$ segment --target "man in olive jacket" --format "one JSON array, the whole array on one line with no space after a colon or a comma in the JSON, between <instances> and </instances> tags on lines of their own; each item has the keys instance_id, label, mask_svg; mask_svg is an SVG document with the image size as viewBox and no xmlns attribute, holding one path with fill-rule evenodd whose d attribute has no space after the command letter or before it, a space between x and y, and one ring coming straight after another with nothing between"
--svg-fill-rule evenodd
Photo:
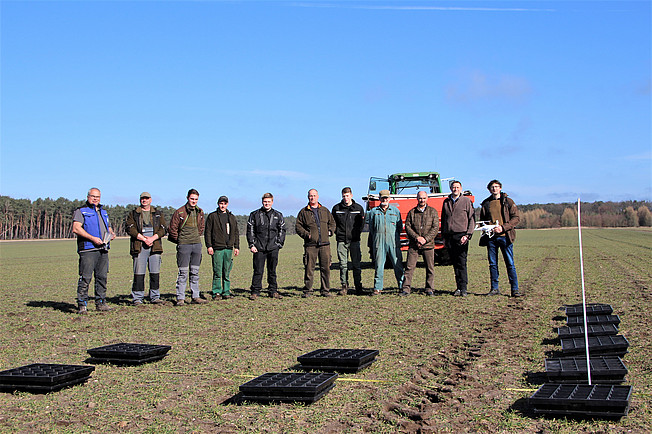
<instances>
[{"instance_id":1,"label":"man in olive jacket","mask_svg":"<svg viewBox=\"0 0 652 434\"><path fill-rule=\"evenodd\" d=\"M511 288L511 297L518 297L523 296L519 290L518 281L514 260L513 246L516 236L515 228L520 222L519 212L513 200L502 192L502 184L497 180L493 180L488 183L487 187L491 195L482 202L481 207L480 220L485 221L498 222L499 226L494 229L494 236L490 238L486 236L481 237L480 246L487 246L491 285L490 292L486 295L499 295L498 249L501 250L505 263Z\"/></svg>"},{"instance_id":2,"label":"man in olive jacket","mask_svg":"<svg viewBox=\"0 0 652 434\"><path fill-rule=\"evenodd\" d=\"M222 195L218 200L218 209L208 215L204 234L207 252L212 258L213 273L212 294L213 301L219 297L222 299L228 299L232 298L230 291L230 273L233 263L233 257L239 255L239 232L236 217L227 209L228 205L228 198Z\"/></svg>"},{"instance_id":3,"label":"man in olive jacket","mask_svg":"<svg viewBox=\"0 0 652 434\"><path fill-rule=\"evenodd\" d=\"M424 191L417 192L417 206L410 210L407 215L405 223L405 227L409 242L406 267L404 276L403 291L398 295L405 296L410 294L412 277L416 266L419 254L423 256L426 267L426 295L430 296L434 295L434 240L438 232L439 226L439 215L435 208L428 206L428 194Z\"/></svg>"},{"instance_id":4,"label":"man in olive jacket","mask_svg":"<svg viewBox=\"0 0 652 434\"><path fill-rule=\"evenodd\" d=\"M159 280L161 264L161 255L163 251L161 240L166 232L166 223L161 211L151 206L151 196L147 191L140 194L140 206L131 211L127 216L125 224L126 230L130 237L130 253L133 258L133 277L132 292L133 304L137 306L143 304L145 285L145 277L146 269L149 269L150 282L149 289L149 298L151 303L156 304L164 303L160 298L159 285Z\"/></svg>"},{"instance_id":5,"label":"man in olive jacket","mask_svg":"<svg viewBox=\"0 0 652 434\"><path fill-rule=\"evenodd\" d=\"M304 290L303 298L312 296L312 288L316 263L319 257L321 281L321 296L330 296L330 271L331 257L329 237L333 234L336 228L335 222L330 211L319 203L319 196L316 189L311 189L308 193L309 204L301 209L297 217L295 226L297 234L304 239Z\"/></svg>"}]
</instances>

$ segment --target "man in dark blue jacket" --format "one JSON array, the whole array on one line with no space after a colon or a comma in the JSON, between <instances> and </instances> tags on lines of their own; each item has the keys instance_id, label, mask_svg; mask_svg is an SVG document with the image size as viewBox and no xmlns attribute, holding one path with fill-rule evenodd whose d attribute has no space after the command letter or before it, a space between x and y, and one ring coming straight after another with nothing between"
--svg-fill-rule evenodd
<instances>
[{"instance_id":1,"label":"man in dark blue jacket","mask_svg":"<svg viewBox=\"0 0 652 434\"><path fill-rule=\"evenodd\" d=\"M361 296L362 292L361 271L361 258L360 237L364 224L364 210L361 205L355 202L352 197L352 192L350 187L346 187L342 189L342 201L332 207L332 214L336 224L336 231L337 253L339 262L340 272L341 289L338 295L346 295L349 289L348 282L348 257L350 254L353 270L353 277L356 294Z\"/></svg>"},{"instance_id":2,"label":"man in dark blue jacket","mask_svg":"<svg viewBox=\"0 0 652 434\"><path fill-rule=\"evenodd\" d=\"M73 233L77 235L77 240L79 259L79 277L77 290L78 314L87 314L88 290L94 273L95 279L95 302L97 311L108 311L113 310L106 303L107 279L109 263L108 250L110 246L110 241L115 238L115 234L110 224L108 214L100 203L101 194L99 189L91 188L88 192L86 205L76 209L73 215Z\"/></svg>"},{"instance_id":3,"label":"man in dark blue jacket","mask_svg":"<svg viewBox=\"0 0 652 434\"><path fill-rule=\"evenodd\" d=\"M281 295L278 293L276 268L278 261L278 254L285 241L286 229L282 213L272 208L274 196L270 193L265 193L262 197L262 207L252 212L249 217L247 225L247 239L250 250L253 254L253 273L250 300L257 299L262 289L262 278L265 262L267 262L267 278L269 294L271 298L282 299Z\"/></svg>"}]
</instances>

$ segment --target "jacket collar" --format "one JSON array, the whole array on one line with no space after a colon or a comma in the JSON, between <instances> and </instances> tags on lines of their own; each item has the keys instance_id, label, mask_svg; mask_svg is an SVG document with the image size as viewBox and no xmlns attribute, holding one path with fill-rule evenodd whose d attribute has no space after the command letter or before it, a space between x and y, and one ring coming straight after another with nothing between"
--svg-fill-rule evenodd
<instances>
[{"instance_id":1,"label":"jacket collar","mask_svg":"<svg viewBox=\"0 0 652 434\"><path fill-rule=\"evenodd\" d=\"M306 207L306 210L311 210L311 207L309 203ZM318 201L317 209L321 208L322 206Z\"/></svg>"}]
</instances>

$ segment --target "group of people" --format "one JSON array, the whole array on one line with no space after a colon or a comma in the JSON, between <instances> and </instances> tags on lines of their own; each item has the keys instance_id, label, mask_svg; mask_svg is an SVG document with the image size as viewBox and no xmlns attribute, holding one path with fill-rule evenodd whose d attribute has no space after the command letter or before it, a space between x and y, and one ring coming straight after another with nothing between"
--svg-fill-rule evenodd
<instances>
[{"instance_id":1,"label":"group of people","mask_svg":"<svg viewBox=\"0 0 652 434\"><path fill-rule=\"evenodd\" d=\"M320 204L318 191L312 188L308 193L308 204L298 212L295 231L303 240L304 287L302 297L312 297L315 268L319 262L321 296L331 297L330 274L331 256L330 237L335 236L340 272L340 288L335 292L339 295L363 294L361 274L361 235L364 226L368 224L370 253L374 268L374 284L371 295L382 294L386 257L391 261L401 297L411 294L413 273L419 256L423 257L426 269L425 295L434 295L435 238L440 228L439 213L428 202L428 192L418 191L417 205L409 211L404 223L398 209L390 203L390 191L380 190L380 204L365 214L363 207L354 201L351 189L345 186L342 190L342 200L330 210ZM240 234L236 218L228 209L229 199L222 195L218 200L218 208L206 216L198 205L199 192L190 188L185 204L175 211L168 226L161 211L151 205L152 199L148 191L140 194L140 205L128 214L124 225L130 238L130 253L133 259L132 299L134 305L143 305L145 297L145 275L149 270L149 301L154 304L162 303L159 282L163 237L176 244L178 273L176 283L176 306L186 304L186 289L190 286L191 304L208 303L199 293L199 272L203 251L201 236L212 260L213 278L210 296L214 299L231 299L230 274L234 257L240 253ZM88 290L94 274L95 278L95 302L97 311L110 311L106 298L110 241L116 237L106 211L100 203L101 195L99 188L90 188L86 204L74 211L72 232L77 235L79 262L79 277L77 290L78 314L87 314ZM282 213L273 208L274 196L266 192L262 197L262 206L250 214L247 222L246 239L253 256L253 271L250 300L258 299L262 290L262 277L266 265L269 298L280 299L276 271L279 253L285 242L286 228ZM491 283L490 295L499 295L498 249L502 252L508 273L512 296L520 297L513 253L516 226L519 222L518 210L512 199L502 192L502 183L493 179L487 187L491 195L482 202L480 219L498 223L493 237L483 236L479 244L487 246ZM460 181L450 183L451 194L442 202L441 231L454 269L456 284L455 296L467 296L467 259L468 245L475 227L473 203L463 193ZM400 237L404 224L409 243L406 267L403 268ZM349 257L352 269L353 285L349 284L348 274Z\"/></svg>"}]
</instances>

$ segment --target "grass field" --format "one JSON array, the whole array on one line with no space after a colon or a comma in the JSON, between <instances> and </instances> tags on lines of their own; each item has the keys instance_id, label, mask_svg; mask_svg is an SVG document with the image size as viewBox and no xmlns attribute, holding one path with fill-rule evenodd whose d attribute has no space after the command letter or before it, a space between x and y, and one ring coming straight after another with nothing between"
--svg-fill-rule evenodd
<instances>
[{"instance_id":1,"label":"grass field","mask_svg":"<svg viewBox=\"0 0 652 434\"><path fill-rule=\"evenodd\" d=\"M437 296L398 297L392 272L385 273L386 293L379 297L300 298L302 282L302 249L299 236L290 237L280 255L279 283L284 299L247 300L251 274L251 254L245 250L235 261L232 279L236 298L204 305L131 307L130 303L131 265L126 238L112 242L108 295L115 312L76 316L77 257L74 240L1 243L0 370L36 363L84 364L89 348L120 342L167 344L173 346L167 357L159 362L133 367L98 365L88 383L46 395L0 393L0 432L87 432L91 431L180 432L640 432L652 430L652 349L650 345L652 232L641 230L591 229L583 232L587 301L609 303L621 319L620 330L631 344L624 360L629 370L627 382L635 388L629 415L619 421L591 421L539 418L530 413L525 401L542 382L544 357L560 349L553 328L565 324L559 306L582 301L576 230L519 231L515 247L517 271L526 298L482 297L488 290L488 270L485 251L474 238L469 256L469 298L453 298L454 282L452 267L439 266L436 270ZM369 348L381 351L375 363L357 374L342 374L334 389L313 405L230 403L240 384L263 373L291 370L299 355L318 348ZM161 280L163 297L173 301L176 272L174 246L166 240ZM204 254L199 288L208 292L212 274L208 255ZM373 284L373 270L365 267L362 280L367 289ZM424 284L425 271L419 268L414 279L414 289ZM332 287L339 286L339 271L331 270ZM501 265L501 284L507 276Z\"/></svg>"}]
</instances>

